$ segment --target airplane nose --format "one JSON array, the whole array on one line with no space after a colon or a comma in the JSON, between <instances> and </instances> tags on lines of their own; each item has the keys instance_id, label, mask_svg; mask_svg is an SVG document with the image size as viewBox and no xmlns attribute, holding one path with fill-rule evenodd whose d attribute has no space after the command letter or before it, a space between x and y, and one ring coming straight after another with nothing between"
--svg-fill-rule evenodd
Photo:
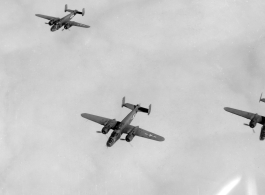
<instances>
[{"instance_id":1,"label":"airplane nose","mask_svg":"<svg viewBox=\"0 0 265 195\"><path fill-rule=\"evenodd\" d=\"M111 147L114 140L111 138L110 138L107 143L107 145L106 143L107 147Z\"/></svg>"},{"instance_id":2,"label":"airplane nose","mask_svg":"<svg viewBox=\"0 0 265 195\"><path fill-rule=\"evenodd\" d=\"M107 147L111 147L111 143L113 142L107 142L107 145L106 143Z\"/></svg>"},{"instance_id":3,"label":"airplane nose","mask_svg":"<svg viewBox=\"0 0 265 195\"><path fill-rule=\"evenodd\" d=\"M52 26L51 31L53 32L57 30L55 26Z\"/></svg>"}]
</instances>

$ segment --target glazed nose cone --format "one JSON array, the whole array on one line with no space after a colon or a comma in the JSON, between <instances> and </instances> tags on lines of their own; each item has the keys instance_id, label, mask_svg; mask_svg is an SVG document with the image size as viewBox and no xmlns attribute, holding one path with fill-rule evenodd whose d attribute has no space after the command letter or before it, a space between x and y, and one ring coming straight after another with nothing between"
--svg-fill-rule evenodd
<instances>
[{"instance_id":1,"label":"glazed nose cone","mask_svg":"<svg viewBox=\"0 0 265 195\"><path fill-rule=\"evenodd\" d=\"M52 26L51 29L52 33L53 32L57 30L55 26Z\"/></svg>"},{"instance_id":2,"label":"glazed nose cone","mask_svg":"<svg viewBox=\"0 0 265 195\"><path fill-rule=\"evenodd\" d=\"M107 145L106 143L107 147L111 147L114 142L115 141L111 138L110 138L107 143Z\"/></svg>"}]
</instances>

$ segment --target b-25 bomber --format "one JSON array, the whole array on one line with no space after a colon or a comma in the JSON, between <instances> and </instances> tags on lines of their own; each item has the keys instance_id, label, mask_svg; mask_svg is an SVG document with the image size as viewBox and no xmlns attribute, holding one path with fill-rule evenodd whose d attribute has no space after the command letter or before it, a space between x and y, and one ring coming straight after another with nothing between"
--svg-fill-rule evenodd
<instances>
[{"instance_id":1,"label":"b-25 bomber","mask_svg":"<svg viewBox=\"0 0 265 195\"><path fill-rule=\"evenodd\" d=\"M65 12L69 12L71 13L62 18L59 18L45 15L37 14L36 15L36 16L49 20L49 22L44 24L48 24L53 27L51 27L51 31L53 32L59 29L63 26L64 26L63 30L66 29L68 29L73 26L81 27L85 28L89 28L90 26L83 24L72 21L69 21L77 14L82 14L83 17L85 13L85 9L83 8L82 12L81 12L77 10L72 10L68 9L67 4L65 6Z\"/></svg>"},{"instance_id":2,"label":"b-25 bomber","mask_svg":"<svg viewBox=\"0 0 265 195\"><path fill-rule=\"evenodd\" d=\"M258 123L262 125L260 135L260 139L261 141L265 139L265 117L260 115L244 111L238 110L233 108L225 107L224 110L226 111L234 114L245 118L250 120L249 124L243 124L247 126L248 126L253 129L253 133L254 131L255 133L254 128L256 125ZM265 99L263 98L262 97L262 93L259 101L265 102Z\"/></svg>"},{"instance_id":3,"label":"b-25 bomber","mask_svg":"<svg viewBox=\"0 0 265 195\"><path fill-rule=\"evenodd\" d=\"M106 134L112 129L113 131L106 144L108 148L109 147L113 146L116 141L119 140L122 134L127 134L126 138L125 139L127 142L131 142L135 136L137 136L157 141L162 141L166 140L162 137L156 134L150 132L143 129L138 126L134 126L130 125L130 124L134 118L137 113L138 112L142 112L150 114L151 110L151 104L149 105L149 109L141 107L140 104L134 105L129 103L125 103L125 96L122 101L122 107L126 107L132 110L121 122L117 121L114 119L110 119L90 114L85 113L81 114L82 117L100 124L104 126L101 131L96 131L99 133Z\"/></svg>"}]
</instances>

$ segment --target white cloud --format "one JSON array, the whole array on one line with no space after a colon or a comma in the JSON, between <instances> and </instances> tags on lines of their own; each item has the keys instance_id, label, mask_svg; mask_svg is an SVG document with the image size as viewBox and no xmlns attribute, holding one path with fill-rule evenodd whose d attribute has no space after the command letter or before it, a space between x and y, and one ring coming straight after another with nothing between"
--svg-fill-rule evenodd
<instances>
[{"instance_id":1,"label":"white cloud","mask_svg":"<svg viewBox=\"0 0 265 195\"><path fill-rule=\"evenodd\" d=\"M50 26L44 24L45 20L33 16L37 13L63 17L64 2L42 1L10 1L3 5L1 12L5 19L0 24L3 29L0 43L0 123L0 190L2 194L88 194L169 194L176 193L190 195L198 193L206 194L210 191L216 192L226 176L243 172L247 169L253 173L252 177L257 178L257 189L262 189L264 154L264 144L258 141L258 133L252 134L250 129L242 125L246 120L225 112L222 107L229 106L248 111L262 113L262 105L257 103L259 96L263 89L263 61L264 3L260 1L247 2L231 1L130 1L100 2L80 0L76 2L67 2L70 8L76 9L87 8L85 17L77 16L73 20L91 25L91 29L73 28L69 31L51 33ZM111 148L105 148L106 137L95 132L103 127L83 119L80 114L84 112L121 120L130 110L120 109L121 99L124 95L129 103L140 103L144 106L153 105L151 116L139 113L133 122L143 128L164 136L167 141L160 143L138 138L134 139L131 146L125 142L118 142ZM232 192L237 193L241 185Z\"/></svg>"}]
</instances>

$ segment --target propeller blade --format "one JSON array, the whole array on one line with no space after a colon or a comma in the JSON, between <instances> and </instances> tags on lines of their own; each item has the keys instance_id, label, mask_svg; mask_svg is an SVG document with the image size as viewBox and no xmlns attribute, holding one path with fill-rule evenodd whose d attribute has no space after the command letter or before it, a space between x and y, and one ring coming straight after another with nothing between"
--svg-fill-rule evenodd
<instances>
[{"instance_id":1,"label":"propeller blade","mask_svg":"<svg viewBox=\"0 0 265 195\"><path fill-rule=\"evenodd\" d=\"M122 141L126 141L127 140L123 138L119 139ZM133 147L131 143L129 142L127 143L129 143L131 147Z\"/></svg>"},{"instance_id":2,"label":"propeller blade","mask_svg":"<svg viewBox=\"0 0 265 195\"><path fill-rule=\"evenodd\" d=\"M101 132L101 131L96 131L96 133L104 134ZM105 133L104 135L107 137L107 135Z\"/></svg>"},{"instance_id":3,"label":"propeller blade","mask_svg":"<svg viewBox=\"0 0 265 195\"><path fill-rule=\"evenodd\" d=\"M249 126L249 124L244 123L244 125ZM254 127L253 129L252 127L253 133L255 133Z\"/></svg>"}]
</instances>

